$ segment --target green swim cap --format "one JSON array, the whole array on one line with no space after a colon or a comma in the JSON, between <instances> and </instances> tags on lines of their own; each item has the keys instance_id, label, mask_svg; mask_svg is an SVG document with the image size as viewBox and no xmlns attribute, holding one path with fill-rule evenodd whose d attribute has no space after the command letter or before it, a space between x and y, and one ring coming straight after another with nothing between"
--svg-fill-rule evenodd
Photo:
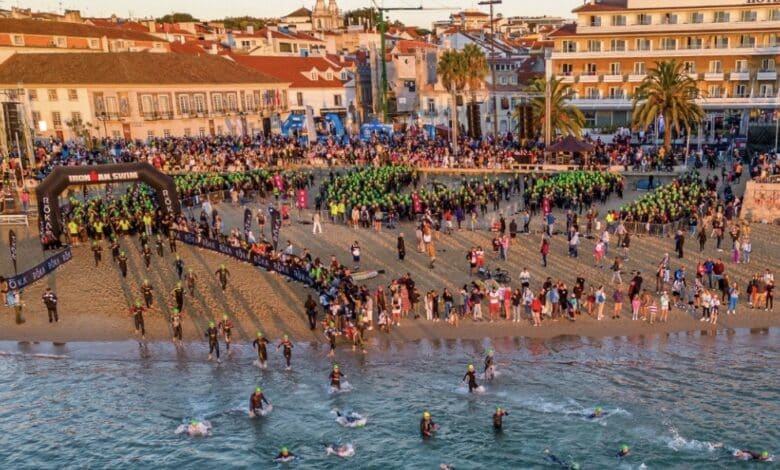
<instances>
[{"instance_id":1,"label":"green swim cap","mask_svg":"<svg viewBox=\"0 0 780 470\"><path fill-rule=\"evenodd\" d=\"M629 446L625 444L622 444L621 447L621 451L625 453L626 452L629 450Z\"/></svg>"},{"instance_id":2,"label":"green swim cap","mask_svg":"<svg viewBox=\"0 0 780 470\"><path fill-rule=\"evenodd\" d=\"M492 355L491 356L494 354L494 350L491 348L487 350L488 355Z\"/></svg>"},{"instance_id":3,"label":"green swim cap","mask_svg":"<svg viewBox=\"0 0 780 470\"><path fill-rule=\"evenodd\" d=\"M572 463L570 467L571 470L580 470L580 465L577 463Z\"/></svg>"},{"instance_id":4,"label":"green swim cap","mask_svg":"<svg viewBox=\"0 0 780 470\"><path fill-rule=\"evenodd\" d=\"M428 411L424 411L423 413L423 417L430 417L430 413Z\"/></svg>"},{"instance_id":5,"label":"green swim cap","mask_svg":"<svg viewBox=\"0 0 780 470\"><path fill-rule=\"evenodd\" d=\"M283 337L285 338L283 339L289 339L289 337L286 333Z\"/></svg>"},{"instance_id":6,"label":"green swim cap","mask_svg":"<svg viewBox=\"0 0 780 470\"><path fill-rule=\"evenodd\" d=\"M596 407L595 409L595 413L599 414L603 411L601 407Z\"/></svg>"},{"instance_id":7,"label":"green swim cap","mask_svg":"<svg viewBox=\"0 0 780 470\"><path fill-rule=\"evenodd\" d=\"M334 364L333 367L334 370L338 370L339 368L338 364Z\"/></svg>"},{"instance_id":8,"label":"green swim cap","mask_svg":"<svg viewBox=\"0 0 780 470\"><path fill-rule=\"evenodd\" d=\"M192 421L191 419L190 425L194 426L198 424L198 421L194 419Z\"/></svg>"},{"instance_id":9,"label":"green swim cap","mask_svg":"<svg viewBox=\"0 0 780 470\"><path fill-rule=\"evenodd\" d=\"M475 367L471 364L469 364L468 367L469 370L473 370L474 368Z\"/></svg>"},{"instance_id":10,"label":"green swim cap","mask_svg":"<svg viewBox=\"0 0 780 470\"><path fill-rule=\"evenodd\" d=\"M212 321L209 321L209 325L210 327L214 327L215 325L216 324Z\"/></svg>"},{"instance_id":11,"label":"green swim cap","mask_svg":"<svg viewBox=\"0 0 780 470\"><path fill-rule=\"evenodd\" d=\"M281 450L281 453L288 453L288 449L287 447L283 447Z\"/></svg>"},{"instance_id":12,"label":"green swim cap","mask_svg":"<svg viewBox=\"0 0 780 470\"><path fill-rule=\"evenodd\" d=\"M172 310L174 314L176 314L180 313L178 308L173 308L173 310Z\"/></svg>"},{"instance_id":13,"label":"green swim cap","mask_svg":"<svg viewBox=\"0 0 780 470\"><path fill-rule=\"evenodd\" d=\"M263 333L258 331L257 333L257 337L262 337L263 335Z\"/></svg>"},{"instance_id":14,"label":"green swim cap","mask_svg":"<svg viewBox=\"0 0 780 470\"><path fill-rule=\"evenodd\" d=\"M260 388L259 386L255 388L255 393L261 393L262 391L261 386Z\"/></svg>"},{"instance_id":15,"label":"green swim cap","mask_svg":"<svg viewBox=\"0 0 780 470\"><path fill-rule=\"evenodd\" d=\"M140 300L136 300L135 305L136 307L140 307L142 306L142 302Z\"/></svg>"},{"instance_id":16,"label":"green swim cap","mask_svg":"<svg viewBox=\"0 0 780 470\"><path fill-rule=\"evenodd\" d=\"M769 455L768 451L764 450L761 454L761 458L766 459L770 456Z\"/></svg>"},{"instance_id":17,"label":"green swim cap","mask_svg":"<svg viewBox=\"0 0 780 470\"><path fill-rule=\"evenodd\" d=\"M223 313L223 320L227 320L228 319L228 315L225 313Z\"/></svg>"},{"instance_id":18,"label":"green swim cap","mask_svg":"<svg viewBox=\"0 0 780 470\"><path fill-rule=\"evenodd\" d=\"M224 269L225 267L225 265L224 264L220 264L220 269Z\"/></svg>"},{"instance_id":19,"label":"green swim cap","mask_svg":"<svg viewBox=\"0 0 780 470\"><path fill-rule=\"evenodd\" d=\"M501 407L499 406L496 407L496 412L500 412L501 411Z\"/></svg>"},{"instance_id":20,"label":"green swim cap","mask_svg":"<svg viewBox=\"0 0 780 470\"><path fill-rule=\"evenodd\" d=\"M331 328L335 327L335 323L331 321L329 324L329 325Z\"/></svg>"}]
</instances>

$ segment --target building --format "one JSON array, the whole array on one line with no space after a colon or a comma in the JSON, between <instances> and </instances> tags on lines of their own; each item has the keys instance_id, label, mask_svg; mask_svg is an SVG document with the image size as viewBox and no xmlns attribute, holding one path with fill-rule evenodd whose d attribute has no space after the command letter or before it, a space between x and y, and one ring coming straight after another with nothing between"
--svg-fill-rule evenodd
<instances>
[{"instance_id":1,"label":"building","mask_svg":"<svg viewBox=\"0 0 780 470\"><path fill-rule=\"evenodd\" d=\"M436 66L438 62L437 45L421 41L399 40L386 56L387 63L388 99L389 112L391 116L409 116L419 111L422 107L420 92L423 85L436 83Z\"/></svg>"},{"instance_id":2,"label":"building","mask_svg":"<svg viewBox=\"0 0 780 470\"><path fill-rule=\"evenodd\" d=\"M17 53L46 53L152 51L159 52L170 52L168 41L149 34L128 29L96 26L81 23L27 19L0 18L0 62Z\"/></svg>"},{"instance_id":3,"label":"building","mask_svg":"<svg viewBox=\"0 0 780 470\"><path fill-rule=\"evenodd\" d=\"M298 31L305 32L309 32L313 30L312 19L312 11L307 8L302 7L281 18L281 22L289 27L293 27Z\"/></svg>"},{"instance_id":4,"label":"building","mask_svg":"<svg viewBox=\"0 0 780 470\"><path fill-rule=\"evenodd\" d=\"M481 30L485 24L489 24L490 18L489 14L476 10L470 10L468 9L452 15L452 25L463 30Z\"/></svg>"},{"instance_id":5,"label":"building","mask_svg":"<svg viewBox=\"0 0 780 470\"><path fill-rule=\"evenodd\" d=\"M312 27L314 31L333 31L343 29L344 20L335 0L329 0L327 8L325 6L324 0L317 0L311 16L312 20Z\"/></svg>"},{"instance_id":6,"label":"building","mask_svg":"<svg viewBox=\"0 0 780 470\"><path fill-rule=\"evenodd\" d=\"M584 111L589 128L617 127L631 123L631 101L637 88L655 62L673 59L683 62L686 71L698 81L703 96L698 100L709 116L704 124L711 133L727 116L744 117L753 109L766 111L778 108L778 76L776 66L780 53L780 5L777 1L745 0L592 0L572 11L577 15L577 24L567 24L549 35L555 45L547 65L547 73L571 84L575 93L573 103Z\"/></svg>"},{"instance_id":7,"label":"building","mask_svg":"<svg viewBox=\"0 0 780 470\"><path fill-rule=\"evenodd\" d=\"M280 81L289 84L289 111L297 113L304 113L307 106L311 106L315 115L323 115L327 113L335 113L345 118L355 98L355 80L349 73L336 63L324 57L301 57L259 56L234 54L230 56L237 63L274 77Z\"/></svg>"},{"instance_id":8,"label":"building","mask_svg":"<svg viewBox=\"0 0 780 470\"><path fill-rule=\"evenodd\" d=\"M18 89L26 98L23 107L26 113L25 120L34 130L35 136L71 139L85 134L130 139L185 135L215 135L233 133L269 131L286 111L288 83L218 56L178 54L126 53L16 54L0 65L0 89Z\"/></svg>"},{"instance_id":9,"label":"building","mask_svg":"<svg viewBox=\"0 0 780 470\"><path fill-rule=\"evenodd\" d=\"M278 27L270 26L256 32L250 31L231 33L226 40L232 49L259 56L294 56L305 57L311 55L323 55L329 52L335 52L335 50L328 51L326 42L307 33L297 32L286 27Z\"/></svg>"}]
</instances>

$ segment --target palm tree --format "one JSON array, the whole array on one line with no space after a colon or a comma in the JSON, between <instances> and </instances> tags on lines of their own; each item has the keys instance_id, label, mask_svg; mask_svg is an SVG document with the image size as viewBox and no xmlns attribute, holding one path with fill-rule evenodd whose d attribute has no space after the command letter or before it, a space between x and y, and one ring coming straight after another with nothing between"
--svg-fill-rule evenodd
<instances>
[{"instance_id":1,"label":"palm tree","mask_svg":"<svg viewBox=\"0 0 780 470\"><path fill-rule=\"evenodd\" d=\"M534 80L529 87L530 93L532 94L531 105L534 125L535 129L543 129L545 125L547 86L550 87L549 95L550 101L550 116L551 138L558 134L580 137L585 123L585 117L579 109L567 103L573 93L571 87L558 79L551 77L549 82L541 78ZM515 108L514 119L520 120L520 110Z\"/></svg>"},{"instance_id":2,"label":"palm tree","mask_svg":"<svg viewBox=\"0 0 780 470\"><path fill-rule=\"evenodd\" d=\"M464 55L455 50L448 50L444 52L439 60L437 72L446 90L451 93L451 105L452 127L453 151L457 153L458 147L458 128L457 95L465 89L467 83L468 73L468 67L466 63Z\"/></svg>"},{"instance_id":3,"label":"palm tree","mask_svg":"<svg viewBox=\"0 0 780 470\"><path fill-rule=\"evenodd\" d=\"M701 107L694 101L700 94L696 80L692 78L685 72L683 62L669 61L656 62L654 68L650 69L647 75L638 87L632 102L633 114L633 125L642 129L646 129L659 118L664 118L664 148L668 153L671 148L672 130L679 133L682 127L689 132L692 126L698 124L704 117L704 113Z\"/></svg>"},{"instance_id":4,"label":"palm tree","mask_svg":"<svg viewBox=\"0 0 780 470\"><path fill-rule=\"evenodd\" d=\"M488 71L488 63L485 55L479 47L474 44L468 44L463 48L462 54L467 67L467 75L466 82L471 94L471 106L472 110L476 108L477 91L481 88ZM478 136L474 129L470 129L472 138Z\"/></svg>"}]
</instances>

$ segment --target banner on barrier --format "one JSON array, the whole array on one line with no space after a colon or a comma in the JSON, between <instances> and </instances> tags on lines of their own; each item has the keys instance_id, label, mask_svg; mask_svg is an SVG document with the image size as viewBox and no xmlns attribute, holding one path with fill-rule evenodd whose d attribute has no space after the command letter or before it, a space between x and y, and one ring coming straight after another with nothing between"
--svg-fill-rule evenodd
<instances>
[{"instance_id":1,"label":"banner on barrier","mask_svg":"<svg viewBox=\"0 0 780 470\"><path fill-rule=\"evenodd\" d=\"M67 246L64 250L52 256L30 269L18 275L6 279L9 289L21 289L39 280L73 258L72 255L71 247Z\"/></svg>"}]
</instances>

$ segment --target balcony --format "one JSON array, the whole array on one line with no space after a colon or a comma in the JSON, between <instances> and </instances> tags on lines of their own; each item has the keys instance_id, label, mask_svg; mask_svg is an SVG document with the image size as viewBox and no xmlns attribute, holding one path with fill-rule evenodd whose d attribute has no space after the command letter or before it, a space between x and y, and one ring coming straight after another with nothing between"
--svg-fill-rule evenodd
<instances>
[{"instance_id":1,"label":"balcony","mask_svg":"<svg viewBox=\"0 0 780 470\"><path fill-rule=\"evenodd\" d=\"M644 74L629 74L628 77L628 82L633 83L642 82L644 79L646 75Z\"/></svg>"},{"instance_id":2,"label":"balcony","mask_svg":"<svg viewBox=\"0 0 780 470\"><path fill-rule=\"evenodd\" d=\"M173 112L143 112L142 115L143 119L147 121L158 120L168 120L173 119Z\"/></svg>"},{"instance_id":3,"label":"balcony","mask_svg":"<svg viewBox=\"0 0 780 470\"><path fill-rule=\"evenodd\" d=\"M579 76L579 83L598 83L599 81L599 75L594 75L596 74L590 75L584 74Z\"/></svg>"},{"instance_id":4,"label":"balcony","mask_svg":"<svg viewBox=\"0 0 780 470\"><path fill-rule=\"evenodd\" d=\"M716 57L730 55L750 56L755 55L780 55L780 44L769 43L749 48L725 47L720 49L714 45L705 44L702 49L690 49L683 47L672 49L656 49L646 50L633 48L623 51L606 50L601 52L583 51L575 53L569 53L559 49L552 52L552 60L597 59L622 58L634 59L639 58L648 58L661 59L677 57Z\"/></svg>"},{"instance_id":5,"label":"balcony","mask_svg":"<svg viewBox=\"0 0 780 470\"><path fill-rule=\"evenodd\" d=\"M734 72L730 72L729 79L732 81L746 81L750 80L750 73L747 71L738 71Z\"/></svg>"},{"instance_id":6,"label":"balcony","mask_svg":"<svg viewBox=\"0 0 780 470\"><path fill-rule=\"evenodd\" d=\"M99 121L116 121L120 120L120 116L118 113L112 112L108 112L110 113L104 113L96 114L95 118Z\"/></svg>"},{"instance_id":7,"label":"balcony","mask_svg":"<svg viewBox=\"0 0 780 470\"><path fill-rule=\"evenodd\" d=\"M672 32L684 33L700 31L705 32L714 31L741 31L752 28L756 28L758 24L763 29L780 29L780 18L774 19L771 18L767 21L754 22L750 21L746 22L740 21L690 23L686 21L680 21L684 18L678 18L678 23L658 23L646 25L633 23L630 27L632 33L654 32L667 33L674 33ZM583 24L577 28L577 34L605 34L625 32L626 26L596 25Z\"/></svg>"},{"instance_id":8,"label":"balcony","mask_svg":"<svg viewBox=\"0 0 780 470\"><path fill-rule=\"evenodd\" d=\"M724 73L722 72L708 72L704 74L704 80L707 81L723 81L724 79Z\"/></svg>"},{"instance_id":9,"label":"balcony","mask_svg":"<svg viewBox=\"0 0 780 470\"><path fill-rule=\"evenodd\" d=\"M625 77L621 74L612 74L608 75L604 75L603 78L603 82L606 83L619 83L623 82L624 78Z\"/></svg>"},{"instance_id":10,"label":"balcony","mask_svg":"<svg viewBox=\"0 0 780 470\"><path fill-rule=\"evenodd\" d=\"M569 74L570 75L559 75L557 78L563 83L574 83L574 76Z\"/></svg>"},{"instance_id":11,"label":"balcony","mask_svg":"<svg viewBox=\"0 0 780 470\"><path fill-rule=\"evenodd\" d=\"M757 74L757 80L776 80L777 78L777 71L773 70L774 71L759 71Z\"/></svg>"},{"instance_id":12,"label":"balcony","mask_svg":"<svg viewBox=\"0 0 780 470\"><path fill-rule=\"evenodd\" d=\"M692 79L693 80L699 80L700 76L699 74L691 71L688 71L687 73L688 77Z\"/></svg>"}]
</instances>

